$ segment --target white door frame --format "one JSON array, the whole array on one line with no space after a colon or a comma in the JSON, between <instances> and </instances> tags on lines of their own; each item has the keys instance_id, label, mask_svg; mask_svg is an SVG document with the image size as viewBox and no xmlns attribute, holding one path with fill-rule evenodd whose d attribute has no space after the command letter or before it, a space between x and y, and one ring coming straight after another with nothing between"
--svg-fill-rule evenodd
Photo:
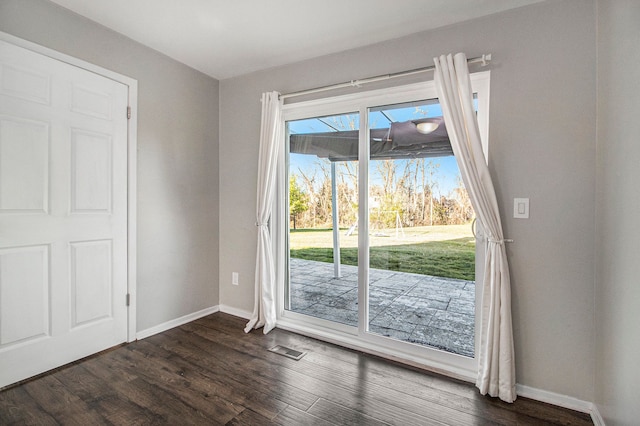
<instances>
[{"instance_id":1,"label":"white door frame","mask_svg":"<svg viewBox=\"0 0 640 426\"><path fill-rule=\"evenodd\" d=\"M71 56L64 54L43 46L19 38L7 33L0 31L0 40L10 43L17 46L102 76L123 84L128 87L128 103L131 113L127 130L128 148L127 157L127 256L127 291L129 295L129 305L127 311L127 342L136 341L136 277L137 273L136 262L137 245L136 236L137 228L136 224L137 210L136 198L137 178L137 80L114 72Z\"/></svg>"},{"instance_id":2,"label":"white door frame","mask_svg":"<svg viewBox=\"0 0 640 426\"><path fill-rule=\"evenodd\" d=\"M289 275L285 233L288 229L288 204L282 201L274 204L272 226L274 237L274 252L280 260L277 264L277 327L336 344L433 371L473 383L477 377L480 329L480 311L482 292L483 262L484 250L476 250L476 284L475 357L470 358L429 347L399 343L385 337L366 332L366 310L368 306L368 287L369 261L367 250L358 250L358 302L359 308L358 328L285 310L285 279ZM368 188L369 137L368 120L368 106L387 105L424 99L437 99L435 81L423 82L351 94L286 104L283 108L283 122L314 117L356 113L360 114L359 150L359 189ZM490 70L471 74L472 85L479 96L478 118L484 154L488 159L488 127ZM358 248L369 247L368 226L368 197L366 196L359 201L358 221L362 226L358 235ZM286 143L279 166L279 197L287 197L288 147Z\"/></svg>"}]
</instances>

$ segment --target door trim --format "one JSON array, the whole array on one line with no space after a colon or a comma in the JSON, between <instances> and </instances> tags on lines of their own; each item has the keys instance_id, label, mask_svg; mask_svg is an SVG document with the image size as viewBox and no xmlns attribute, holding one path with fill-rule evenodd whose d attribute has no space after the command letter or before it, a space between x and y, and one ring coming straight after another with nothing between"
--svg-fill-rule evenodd
<instances>
[{"instance_id":1,"label":"door trim","mask_svg":"<svg viewBox=\"0 0 640 426\"><path fill-rule=\"evenodd\" d=\"M138 84L137 80L131 78L79 59L0 31L0 40L68 64L94 73L128 86L128 102L131 113L127 128L127 216L127 291L129 295L129 305L127 311L127 342L136 341L136 311L137 299L136 294L137 278L137 242L136 238L137 228L137 196L137 102ZM121 113L126 115L126 110Z\"/></svg>"},{"instance_id":2,"label":"door trim","mask_svg":"<svg viewBox=\"0 0 640 426\"><path fill-rule=\"evenodd\" d=\"M286 242L288 227L288 206L286 202L288 175L288 147L286 143L278 167L278 183L277 194L279 202L274 203L271 222L273 239L273 250L278 261L276 267L277 327L319 339L467 381L473 382L477 373L480 329L480 307L482 303L483 250L476 250L476 275L475 356L471 358L431 347L415 345L405 342L398 344L392 339L368 332L365 319L368 307L367 293L369 265L368 251L360 248L369 247L368 232L368 197L359 200L358 218L365 231L358 233L358 305L364 307L358 310L359 318L357 332L350 327L290 311L285 309L285 287L289 269ZM283 106L283 122L322 116L328 116L359 112L360 117L359 152L359 188L368 188L368 106L382 105L437 98L435 82L430 81L374 90L365 92L291 103ZM488 119L490 70L470 74L473 90L478 93L478 122L480 126L485 161L488 157Z\"/></svg>"}]
</instances>

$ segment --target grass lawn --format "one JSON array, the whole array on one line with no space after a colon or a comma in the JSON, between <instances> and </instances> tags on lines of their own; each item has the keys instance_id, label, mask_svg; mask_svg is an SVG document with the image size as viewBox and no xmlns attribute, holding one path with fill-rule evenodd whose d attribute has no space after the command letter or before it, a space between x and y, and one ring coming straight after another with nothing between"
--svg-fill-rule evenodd
<instances>
[{"instance_id":1,"label":"grass lawn","mask_svg":"<svg viewBox=\"0 0 640 426\"><path fill-rule=\"evenodd\" d=\"M416 227L404 229L404 234L398 231L397 237L395 229L373 231L370 237L370 266L373 268L469 280L475 280L475 241L468 225L454 225L450 226ZM290 245L291 257L333 263L332 232L326 229L290 230ZM347 265L357 265L357 235L346 236L346 230L340 230L341 262Z\"/></svg>"}]
</instances>

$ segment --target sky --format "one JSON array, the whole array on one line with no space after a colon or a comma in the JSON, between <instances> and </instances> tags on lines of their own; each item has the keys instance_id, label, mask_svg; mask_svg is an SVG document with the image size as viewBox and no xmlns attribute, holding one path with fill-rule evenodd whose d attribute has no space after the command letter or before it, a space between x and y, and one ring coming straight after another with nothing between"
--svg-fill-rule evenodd
<instances>
[{"instance_id":1,"label":"sky","mask_svg":"<svg viewBox=\"0 0 640 426\"><path fill-rule=\"evenodd\" d=\"M401 122L421 118L442 117L442 112L437 100L429 100L396 105L384 106L370 109L369 116L370 129L388 128L391 122ZM290 134L299 134L329 132L336 132L342 130L357 130L360 126L358 113L312 118L287 122ZM437 176L438 184L434 190L435 196L442 195L447 196L457 187L458 183L459 170L454 156L428 158L427 160L439 165ZM314 169L317 169L317 175L321 176L318 166L318 162L324 162L328 165L329 161L316 156L292 153L289 158L290 174L300 175L299 169L307 175L313 175ZM375 167L370 167L370 187L381 181L374 171ZM402 163L407 160L395 160ZM400 164L399 171L404 167Z\"/></svg>"}]
</instances>

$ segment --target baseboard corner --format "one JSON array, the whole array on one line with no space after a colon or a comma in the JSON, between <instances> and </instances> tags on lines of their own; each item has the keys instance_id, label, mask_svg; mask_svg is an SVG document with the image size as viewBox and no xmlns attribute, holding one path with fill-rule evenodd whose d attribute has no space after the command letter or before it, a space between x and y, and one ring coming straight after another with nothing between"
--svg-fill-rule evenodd
<instances>
[{"instance_id":1,"label":"baseboard corner","mask_svg":"<svg viewBox=\"0 0 640 426\"><path fill-rule=\"evenodd\" d=\"M220 310L220 312L235 316L241 318L249 320L252 316L252 312L247 311L229 306L221 304L220 306L219 304Z\"/></svg>"},{"instance_id":2,"label":"baseboard corner","mask_svg":"<svg viewBox=\"0 0 640 426\"><path fill-rule=\"evenodd\" d=\"M160 333L206 316L220 311L220 305L216 305L211 307L200 310L166 322L140 331L136 333L136 339L141 340L154 335Z\"/></svg>"},{"instance_id":3,"label":"baseboard corner","mask_svg":"<svg viewBox=\"0 0 640 426\"><path fill-rule=\"evenodd\" d=\"M591 418L594 424L594 426L606 426L605 422L598 409L597 404L593 403L592 405L591 412L590 411Z\"/></svg>"},{"instance_id":4,"label":"baseboard corner","mask_svg":"<svg viewBox=\"0 0 640 426\"><path fill-rule=\"evenodd\" d=\"M516 388L517 395L569 409L585 413L592 413L593 403L569 396L524 385L518 384L517 383Z\"/></svg>"}]
</instances>

